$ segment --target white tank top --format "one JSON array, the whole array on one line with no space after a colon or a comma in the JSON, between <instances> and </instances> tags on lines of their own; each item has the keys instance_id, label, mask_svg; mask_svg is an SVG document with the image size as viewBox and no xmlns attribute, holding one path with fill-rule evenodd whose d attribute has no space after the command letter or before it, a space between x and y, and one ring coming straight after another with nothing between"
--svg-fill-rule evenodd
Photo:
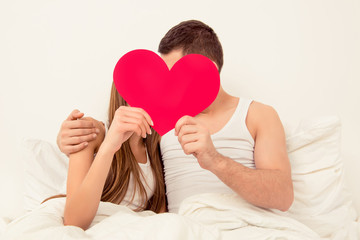
<instances>
[{"instance_id":1,"label":"white tank top","mask_svg":"<svg viewBox=\"0 0 360 240\"><path fill-rule=\"evenodd\" d=\"M146 191L147 196L148 200L153 196L155 188L155 181L151 166L150 161L146 147L147 162L145 163L138 163L142 172L143 176L144 177L141 177L142 182ZM126 194L124 198L120 204L125 205L134 210L142 206L144 206L143 201L144 201L140 196L138 188L133 199L134 188L135 184L134 183L133 175L131 173L130 177L130 180L128 189Z\"/></svg>"},{"instance_id":2,"label":"white tank top","mask_svg":"<svg viewBox=\"0 0 360 240\"><path fill-rule=\"evenodd\" d=\"M186 198L201 193L233 193L233 190L223 183L216 175L209 171L201 168L196 158L192 155L186 155L183 151L181 146L173 129L162 136L160 144L162 157L164 165L166 192L168 200L168 206L169 212L177 212L181 202ZM249 106L252 100L240 98L239 102L231 118L221 130L211 135L212 140L215 147L220 154L224 155L245 166L253 169L255 168L254 157L254 141L247 127L245 122Z\"/></svg>"},{"instance_id":3,"label":"white tank top","mask_svg":"<svg viewBox=\"0 0 360 240\"><path fill-rule=\"evenodd\" d=\"M145 147L147 159L147 161L145 164L141 163L138 163L143 174L144 178L141 177L142 182L146 191L147 196L148 200L153 196L155 188L155 180L150 163L147 148ZM133 200L132 200L134 189L135 184L134 186L133 174L130 175L130 180L128 190L124 198L120 204L121 205L125 205L132 209L133 210L137 209L141 206L143 206L142 200L138 191L138 189L136 193ZM107 121L104 122L106 122L105 129L105 135L107 134L108 130Z\"/></svg>"}]
</instances>

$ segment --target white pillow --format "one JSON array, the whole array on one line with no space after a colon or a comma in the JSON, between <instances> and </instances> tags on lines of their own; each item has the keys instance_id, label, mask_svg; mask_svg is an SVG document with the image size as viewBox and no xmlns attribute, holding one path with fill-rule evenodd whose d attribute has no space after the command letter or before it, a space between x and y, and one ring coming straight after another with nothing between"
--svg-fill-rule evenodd
<instances>
[{"instance_id":1,"label":"white pillow","mask_svg":"<svg viewBox=\"0 0 360 240\"><path fill-rule=\"evenodd\" d=\"M356 220L357 216L356 211L352 204L352 199L344 184L344 171L340 148L341 146L341 126L339 117L335 116L326 117L303 120L296 129L285 128L287 139L287 148L292 170L292 176L294 188L294 201L289 211L285 214L294 218L300 221L315 231L322 237L330 237L332 233L342 230L347 227L347 225Z\"/></svg>"},{"instance_id":2,"label":"white pillow","mask_svg":"<svg viewBox=\"0 0 360 240\"><path fill-rule=\"evenodd\" d=\"M51 196L66 192L66 180L68 164L68 157L59 151L58 147L46 141L37 139L26 139L23 141L24 153L23 157L25 172L24 210L31 210L38 206L43 200Z\"/></svg>"}]
</instances>

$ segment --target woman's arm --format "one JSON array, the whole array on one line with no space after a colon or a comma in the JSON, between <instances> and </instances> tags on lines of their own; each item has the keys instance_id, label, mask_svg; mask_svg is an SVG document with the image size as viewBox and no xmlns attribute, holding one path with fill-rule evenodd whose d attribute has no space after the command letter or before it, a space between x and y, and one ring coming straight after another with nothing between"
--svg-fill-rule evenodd
<instances>
[{"instance_id":1,"label":"woman's arm","mask_svg":"<svg viewBox=\"0 0 360 240\"><path fill-rule=\"evenodd\" d=\"M150 128L149 124L152 123L150 116L143 109L121 106L116 111L112 123L104 140L104 132L99 133L102 137L97 137L95 141L90 142L88 147L77 153L70 154L70 158L67 187L67 196L64 215L64 225L74 225L82 228L87 229L91 223L97 211L100 202L103 189L115 152L119 150L121 146L131 135L135 133L140 137L146 137L147 132L150 133ZM92 161L94 152L97 150L97 146L100 146L94 161ZM99 124L96 120L91 119Z\"/></svg>"},{"instance_id":2,"label":"woman's arm","mask_svg":"<svg viewBox=\"0 0 360 240\"><path fill-rule=\"evenodd\" d=\"M103 188L113 157L113 153L109 152L107 153L99 149L99 150L94 160L92 159L94 154L104 138L104 128L100 126L101 131L98 138L94 141L90 142L88 147L79 152L70 155L67 185L67 195L64 216L64 225L74 225L86 229L91 223L96 213L101 197ZM95 120L91 119L96 124L102 124Z\"/></svg>"}]
</instances>

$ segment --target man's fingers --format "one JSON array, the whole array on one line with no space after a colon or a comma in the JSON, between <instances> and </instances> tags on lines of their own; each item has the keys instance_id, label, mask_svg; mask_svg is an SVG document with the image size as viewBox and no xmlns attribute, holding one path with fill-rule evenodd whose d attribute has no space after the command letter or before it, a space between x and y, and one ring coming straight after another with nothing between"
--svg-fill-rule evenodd
<instances>
[{"instance_id":1,"label":"man's fingers","mask_svg":"<svg viewBox=\"0 0 360 240\"><path fill-rule=\"evenodd\" d=\"M84 113L81 113L78 109L74 109L76 110L73 110L66 120L77 120L75 119L79 118L83 117Z\"/></svg>"},{"instance_id":2,"label":"man's fingers","mask_svg":"<svg viewBox=\"0 0 360 240\"><path fill-rule=\"evenodd\" d=\"M182 146L184 153L188 155L191 154L195 153L197 148L198 143L196 142L188 142L190 143L186 143Z\"/></svg>"},{"instance_id":3,"label":"man's fingers","mask_svg":"<svg viewBox=\"0 0 360 240\"><path fill-rule=\"evenodd\" d=\"M198 141L198 135L196 134L186 134L188 135L183 135L180 139L180 135L178 138L179 142L181 141L181 145L184 145L191 142L195 142Z\"/></svg>"},{"instance_id":4,"label":"man's fingers","mask_svg":"<svg viewBox=\"0 0 360 240\"><path fill-rule=\"evenodd\" d=\"M78 152L82 150L88 146L88 143L86 142L83 143L75 145L71 145L64 147L65 152L69 155L70 154Z\"/></svg>"},{"instance_id":5,"label":"man's fingers","mask_svg":"<svg viewBox=\"0 0 360 240\"><path fill-rule=\"evenodd\" d=\"M94 133L98 134L101 131L97 128L81 128L77 129L73 129L68 131L69 137L82 136L83 136Z\"/></svg>"},{"instance_id":6,"label":"man's fingers","mask_svg":"<svg viewBox=\"0 0 360 240\"><path fill-rule=\"evenodd\" d=\"M196 124L196 122L193 118L193 117L186 115L182 117L177 121L177 122L175 126L175 136L177 136L181 127L184 125L192 125Z\"/></svg>"},{"instance_id":7,"label":"man's fingers","mask_svg":"<svg viewBox=\"0 0 360 240\"><path fill-rule=\"evenodd\" d=\"M91 121L87 120L83 120L79 119L80 120L72 121L67 121L63 124L66 124L66 128L74 129L83 128L94 128L95 126L95 124Z\"/></svg>"},{"instance_id":8,"label":"man's fingers","mask_svg":"<svg viewBox=\"0 0 360 240\"><path fill-rule=\"evenodd\" d=\"M63 143L65 145L77 145L85 142L89 142L97 138L97 134L93 133L91 134L90 134L82 136L77 136L66 138Z\"/></svg>"},{"instance_id":9,"label":"man's fingers","mask_svg":"<svg viewBox=\"0 0 360 240\"><path fill-rule=\"evenodd\" d=\"M198 132L198 128L194 125L183 125L179 130L177 135L179 140L184 136L187 135L192 134L196 134Z\"/></svg>"}]
</instances>

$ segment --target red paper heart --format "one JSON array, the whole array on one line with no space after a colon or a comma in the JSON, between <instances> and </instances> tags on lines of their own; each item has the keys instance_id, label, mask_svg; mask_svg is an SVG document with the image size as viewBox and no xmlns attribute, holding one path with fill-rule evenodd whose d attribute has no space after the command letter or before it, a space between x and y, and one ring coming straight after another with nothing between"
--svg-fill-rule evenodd
<instances>
[{"instance_id":1,"label":"red paper heart","mask_svg":"<svg viewBox=\"0 0 360 240\"><path fill-rule=\"evenodd\" d=\"M149 114L154 123L153 128L162 136L175 127L176 122L184 115L194 116L198 114L208 107L215 99L218 93L220 85L220 78L219 73L214 63L205 56L197 54L190 54L183 57L172 67L170 71L164 61L155 53L151 51L139 49L131 51L122 56L115 66L113 77L116 88L119 93L127 102L130 106L142 108Z\"/></svg>"}]
</instances>

